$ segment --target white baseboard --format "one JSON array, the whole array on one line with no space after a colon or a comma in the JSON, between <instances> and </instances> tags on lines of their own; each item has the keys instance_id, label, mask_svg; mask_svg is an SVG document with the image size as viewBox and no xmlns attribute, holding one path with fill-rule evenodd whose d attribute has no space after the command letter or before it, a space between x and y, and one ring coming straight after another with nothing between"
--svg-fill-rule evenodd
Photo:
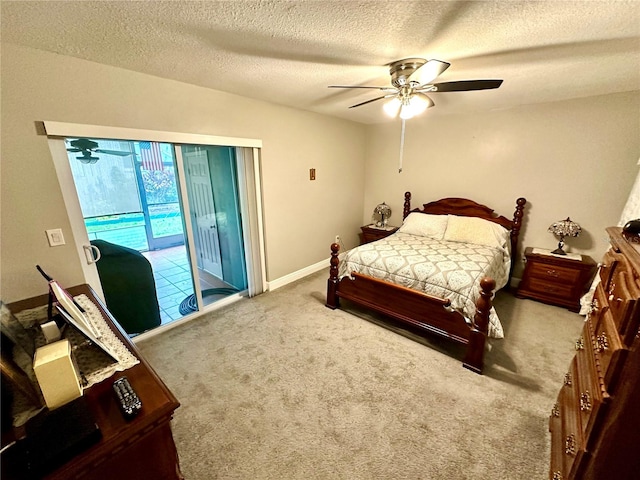
<instances>
[{"instance_id":1,"label":"white baseboard","mask_svg":"<svg viewBox=\"0 0 640 480\"><path fill-rule=\"evenodd\" d=\"M329 257L327 259L286 275L272 281L268 282L268 290L270 291L284 286L290 283L298 280L311 274L319 271L325 269L327 270L327 277L328 279L330 266Z\"/></svg>"}]
</instances>

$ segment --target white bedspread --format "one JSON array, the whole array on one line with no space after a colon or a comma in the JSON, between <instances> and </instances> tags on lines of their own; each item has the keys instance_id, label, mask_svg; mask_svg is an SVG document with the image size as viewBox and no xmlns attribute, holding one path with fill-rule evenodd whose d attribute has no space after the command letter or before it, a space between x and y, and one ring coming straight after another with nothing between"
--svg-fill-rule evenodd
<instances>
[{"instance_id":1,"label":"white bedspread","mask_svg":"<svg viewBox=\"0 0 640 480\"><path fill-rule=\"evenodd\" d=\"M469 319L473 318L476 302L480 296L480 280L487 275L495 280L497 290L507 284L510 266L510 257L506 244L502 249L466 243L434 239L400 232L394 234L381 240L362 245L342 254L339 269L340 278L356 272L427 293L442 298L450 299L452 307ZM504 338L503 329L495 310L491 308L488 335L493 338Z\"/></svg>"}]
</instances>

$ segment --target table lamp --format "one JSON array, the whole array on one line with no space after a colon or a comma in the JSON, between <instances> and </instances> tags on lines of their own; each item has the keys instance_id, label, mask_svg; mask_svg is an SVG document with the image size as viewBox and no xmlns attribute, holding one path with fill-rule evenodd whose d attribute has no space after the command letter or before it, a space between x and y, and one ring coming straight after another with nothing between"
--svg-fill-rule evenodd
<instances>
[{"instance_id":1,"label":"table lamp","mask_svg":"<svg viewBox=\"0 0 640 480\"><path fill-rule=\"evenodd\" d=\"M390 217L392 212L389 206L383 202L375 207L374 212L373 219L376 226L381 227L387 227L388 222L388 218Z\"/></svg>"},{"instance_id":2,"label":"table lamp","mask_svg":"<svg viewBox=\"0 0 640 480\"><path fill-rule=\"evenodd\" d=\"M577 237L581 233L581 229L580 225L574 222L567 216L567 219L554 222L548 229L548 231L559 237L558 248L550 253L561 255L567 255L563 248L565 244L564 239L566 237Z\"/></svg>"}]
</instances>

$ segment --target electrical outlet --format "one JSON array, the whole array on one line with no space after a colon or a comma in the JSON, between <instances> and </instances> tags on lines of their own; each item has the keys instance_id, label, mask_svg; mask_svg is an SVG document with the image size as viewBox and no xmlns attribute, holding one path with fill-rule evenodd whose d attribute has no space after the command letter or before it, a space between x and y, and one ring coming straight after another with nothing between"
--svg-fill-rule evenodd
<instances>
[{"instance_id":1,"label":"electrical outlet","mask_svg":"<svg viewBox=\"0 0 640 480\"><path fill-rule=\"evenodd\" d=\"M340 243L340 237L341 236L337 235L335 237L335 243Z\"/></svg>"}]
</instances>

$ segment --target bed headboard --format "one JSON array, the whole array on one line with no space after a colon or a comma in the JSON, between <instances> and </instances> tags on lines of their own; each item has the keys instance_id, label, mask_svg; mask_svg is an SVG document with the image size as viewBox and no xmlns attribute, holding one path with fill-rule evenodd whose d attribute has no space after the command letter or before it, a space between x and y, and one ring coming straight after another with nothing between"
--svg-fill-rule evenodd
<instances>
[{"instance_id":1,"label":"bed headboard","mask_svg":"<svg viewBox=\"0 0 640 480\"><path fill-rule=\"evenodd\" d=\"M514 262L516 258L518 238L520 232L526 199L521 197L516 200L516 205L512 221L506 217L498 215L493 209L468 199L460 198L445 198L425 204L422 209L416 208L411 211L411 192L406 192L404 201L403 218L405 218L412 212L418 212L428 214L445 215L449 214L453 215L473 217L477 217L497 223L510 231L511 249L511 270L513 270Z\"/></svg>"}]
</instances>

